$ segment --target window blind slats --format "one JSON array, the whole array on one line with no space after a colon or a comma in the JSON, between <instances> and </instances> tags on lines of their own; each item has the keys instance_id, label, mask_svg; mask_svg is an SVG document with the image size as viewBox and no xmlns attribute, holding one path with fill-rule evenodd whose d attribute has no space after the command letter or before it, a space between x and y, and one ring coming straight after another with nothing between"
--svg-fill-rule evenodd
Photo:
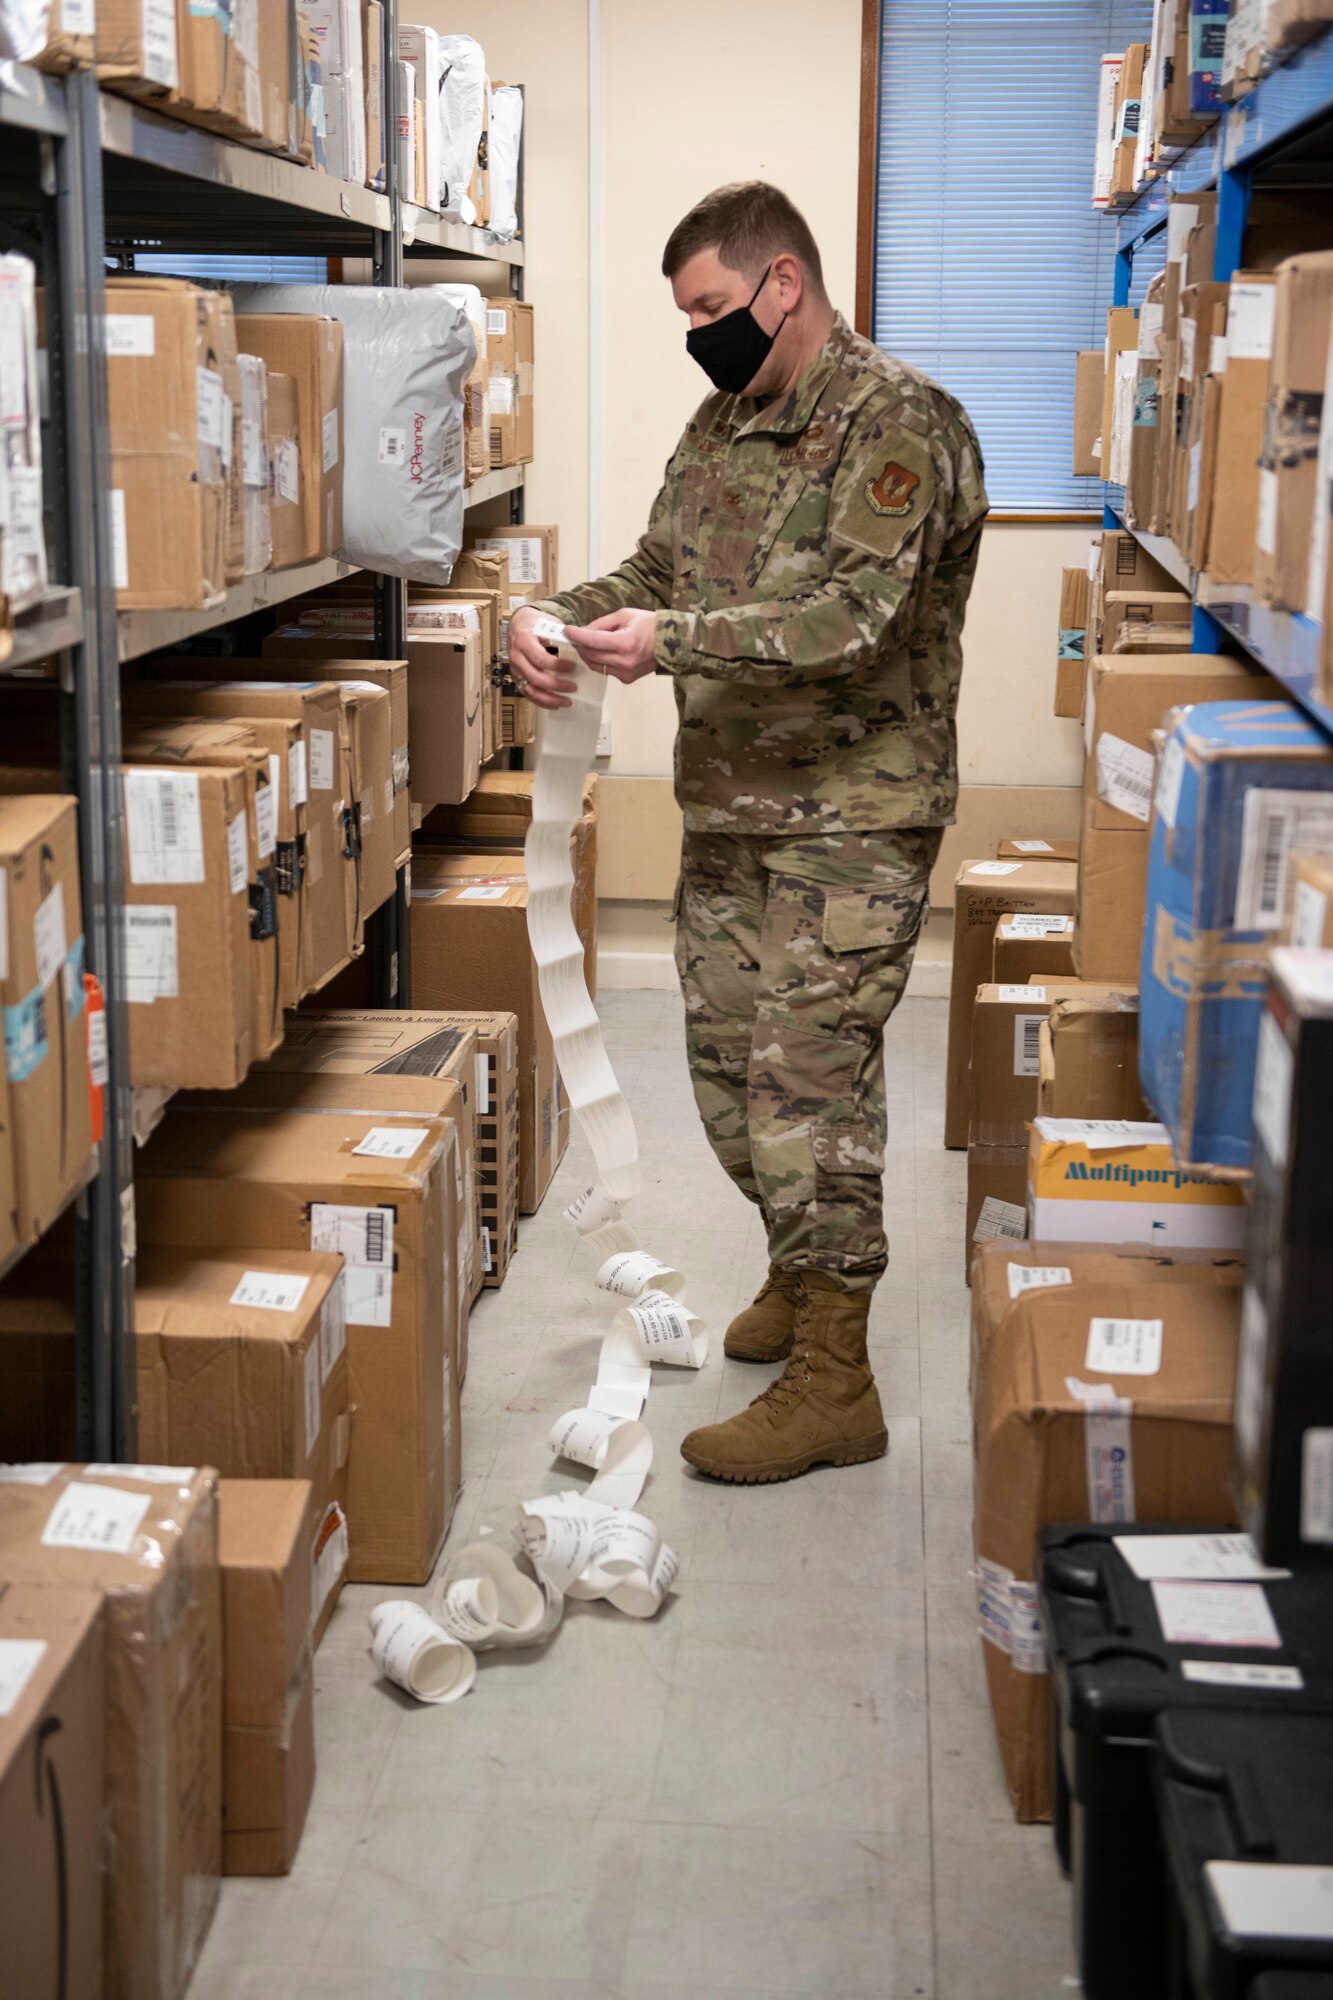
<instances>
[{"instance_id":1,"label":"window blind slats","mask_svg":"<svg viewBox=\"0 0 1333 2000\"><path fill-rule=\"evenodd\" d=\"M938 378L968 407L985 453L988 492L999 511L1036 512L1100 507L1100 485L1071 474L1074 353L1102 343L1113 280L1114 226L1090 208L1099 57L1150 34L1151 0L885 0L882 16L873 332L876 343ZM1135 269L1135 303L1158 260Z\"/></svg>"}]
</instances>

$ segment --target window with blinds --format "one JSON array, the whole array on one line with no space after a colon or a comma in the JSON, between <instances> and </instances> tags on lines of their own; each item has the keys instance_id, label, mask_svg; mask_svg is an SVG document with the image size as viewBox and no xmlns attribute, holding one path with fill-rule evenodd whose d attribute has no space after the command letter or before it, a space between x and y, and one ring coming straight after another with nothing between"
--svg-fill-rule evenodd
<instances>
[{"instance_id":1,"label":"window with blinds","mask_svg":"<svg viewBox=\"0 0 1333 2000\"><path fill-rule=\"evenodd\" d=\"M328 261L325 257L305 256L235 255L192 255L181 253L155 252L135 254L135 269L144 273L226 283L278 283L323 284L327 282Z\"/></svg>"},{"instance_id":2,"label":"window with blinds","mask_svg":"<svg viewBox=\"0 0 1333 2000\"><path fill-rule=\"evenodd\" d=\"M1113 285L1115 223L1091 208L1099 57L1150 37L1151 0L883 0L875 230L874 341L937 379L965 405L979 433L993 509L1019 513L1101 509L1100 483L1071 474L1075 353L1102 344Z\"/></svg>"}]
</instances>

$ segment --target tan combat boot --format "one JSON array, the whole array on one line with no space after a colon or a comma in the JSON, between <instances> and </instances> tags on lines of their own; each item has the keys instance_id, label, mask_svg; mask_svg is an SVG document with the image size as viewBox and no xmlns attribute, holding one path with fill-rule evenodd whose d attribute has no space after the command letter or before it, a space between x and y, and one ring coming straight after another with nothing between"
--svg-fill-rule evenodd
<instances>
[{"instance_id":1,"label":"tan combat boot","mask_svg":"<svg viewBox=\"0 0 1333 2000\"><path fill-rule=\"evenodd\" d=\"M797 1314L793 1351L782 1376L743 1412L727 1421L691 1432L681 1444L682 1455L697 1469L716 1478L745 1483L779 1481L802 1474L817 1464L851 1465L885 1455L889 1440L866 1352L870 1292L849 1293L832 1273L802 1271L801 1299Z\"/></svg>"},{"instance_id":2,"label":"tan combat boot","mask_svg":"<svg viewBox=\"0 0 1333 2000\"><path fill-rule=\"evenodd\" d=\"M801 1272L789 1266L770 1266L767 1278L753 1302L733 1319L726 1332L723 1349L729 1358L745 1361L772 1362L786 1359L791 1352L797 1308L800 1297Z\"/></svg>"}]
</instances>

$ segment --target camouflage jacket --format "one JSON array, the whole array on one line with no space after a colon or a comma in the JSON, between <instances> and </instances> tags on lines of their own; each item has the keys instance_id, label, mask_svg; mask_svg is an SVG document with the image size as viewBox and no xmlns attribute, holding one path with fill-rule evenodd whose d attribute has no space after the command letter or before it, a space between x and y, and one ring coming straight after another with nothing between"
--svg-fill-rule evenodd
<instances>
[{"instance_id":1,"label":"camouflage jacket","mask_svg":"<svg viewBox=\"0 0 1333 2000\"><path fill-rule=\"evenodd\" d=\"M954 817L957 777L954 717L961 670L961 632L987 506L980 449L964 411L942 388L855 334L838 315L828 341L786 397L762 410L750 399L714 393L692 418L668 465L647 529L633 556L609 575L546 601L552 614L580 624L624 606L657 612L656 659L674 678L681 723L676 748L676 788L689 830L801 835L947 824Z\"/></svg>"}]
</instances>

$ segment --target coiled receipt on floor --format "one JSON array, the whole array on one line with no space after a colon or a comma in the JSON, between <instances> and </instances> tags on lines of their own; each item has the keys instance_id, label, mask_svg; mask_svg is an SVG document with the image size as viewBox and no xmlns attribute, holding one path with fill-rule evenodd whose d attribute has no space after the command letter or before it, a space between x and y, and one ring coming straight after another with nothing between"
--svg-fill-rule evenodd
<instances>
[{"instance_id":1,"label":"coiled receipt on floor","mask_svg":"<svg viewBox=\"0 0 1333 2000\"><path fill-rule=\"evenodd\" d=\"M703 1323L683 1301L684 1273L647 1252L618 1205L638 1192L641 1181L635 1124L604 1048L599 1019L585 980L583 949L572 919L571 835L582 810L584 782L595 752L605 681L580 661L556 620L542 619L535 634L573 668L576 688L571 707L539 714L532 822L526 844L530 941L538 970L539 988L564 1086L595 1159L600 1182L576 1198L565 1212L595 1262L595 1286L614 1306L586 1403L557 1418L546 1440L554 1458L594 1473L587 1487L521 1502L514 1531L473 1542L448 1561L433 1598L432 1615L415 1604L392 1603L372 1613L373 1655L381 1670L424 1702L451 1702L472 1686L476 1652L532 1647L551 1638L568 1602L603 1600L634 1619L654 1616L672 1587L680 1566L673 1550L638 1504L653 1465L652 1437L643 1419L655 1365L702 1369L709 1347Z\"/></svg>"}]
</instances>

